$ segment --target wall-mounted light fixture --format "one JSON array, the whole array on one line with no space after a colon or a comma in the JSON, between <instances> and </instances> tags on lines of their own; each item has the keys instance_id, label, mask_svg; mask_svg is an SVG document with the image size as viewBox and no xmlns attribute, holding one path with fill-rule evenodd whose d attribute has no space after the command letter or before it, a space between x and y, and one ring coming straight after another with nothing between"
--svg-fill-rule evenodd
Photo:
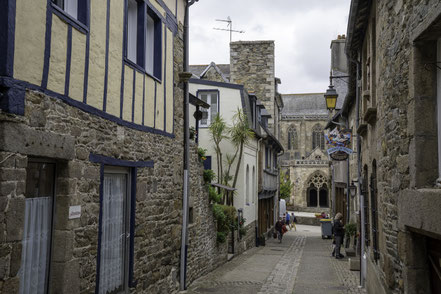
<instances>
[{"instance_id":1,"label":"wall-mounted light fixture","mask_svg":"<svg viewBox=\"0 0 441 294\"><path fill-rule=\"evenodd\" d=\"M332 76L332 75L328 78L330 78L330 83L329 87L324 95L326 102L327 109L331 111L335 109L338 96L337 92L332 84L332 80L335 78L347 78L350 76Z\"/></svg>"}]
</instances>

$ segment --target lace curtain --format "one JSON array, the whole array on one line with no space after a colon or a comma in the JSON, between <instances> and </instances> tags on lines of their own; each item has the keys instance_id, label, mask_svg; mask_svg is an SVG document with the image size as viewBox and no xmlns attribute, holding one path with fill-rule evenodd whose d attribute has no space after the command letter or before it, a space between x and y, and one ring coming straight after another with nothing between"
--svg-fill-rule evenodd
<instances>
[{"instance_id":1,"label":"lace curtain","mask_svg":"<svg viewBox=\"0 0 441 294\"><path fill-rule=\"evenodd\" d=\"M103 186L103 191L101 237L99 285L99 293L109 293L119 289L123 289L124 281L124 243L125 239L124 210L124 200L126 192L126 174L105 174Z\"/></svg>"},{"instance_id":2,"label":"lace curtain","mask_svg":"<svg viewBox=\"0 0 441 294\"><path fill-rule=\"evenodd\" d=\"M24 294L44 294L46 291L48 263L51 229L52 201L52 197L40 197L36 198L27 198L25 204L25 219L22 246L22 253L20 273L20 288L19 293Z\"/></svg>"}]
</instances>

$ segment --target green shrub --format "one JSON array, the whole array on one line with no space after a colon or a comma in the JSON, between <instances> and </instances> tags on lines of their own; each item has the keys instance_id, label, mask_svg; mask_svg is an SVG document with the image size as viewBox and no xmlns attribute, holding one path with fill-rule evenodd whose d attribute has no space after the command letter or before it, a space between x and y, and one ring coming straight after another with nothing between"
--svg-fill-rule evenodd
<instances>
[{"instance_id":1,"label":"green shrub","mask_svg":"<svg viewBox=\"0 0 441 294\"><path fill-rule=\"evenodd\" d=\"M211 202L220 204L222 200L222 195L217 193L215 188L211 186L209 186L209 199Z\"/></svg>"},{"instance_id":2,"label":"green shrub","mask_svg":"<svg viewBox=\"0 0 441 294\"><path fill-rule=\"evenodd\" d=\"M204 170L203 174L203 178L205 183L211 183L216 176L212 169L207 169L205 170Z\"/></svg>"},{"instance_id":3,"label":"green shrub","mask_svg":"<svg viewBox=\"0 0 441 294\"><path fill-rule=\"evenodd\" d=\"M199 158L205 158L202 160L205 160L206 156L206 154L207 150L200 147L198 147L198 154Z\"/></svg>"},{"instance_id":4,"label":"green shrub","mask_svg":"<svg viewBox=\"0 0 441 294\"><path fill-rule=\"evenodd\" d=\"M228 206L215 203L212 207L213 214L215 218L217 223L217 227L218 237L219 239L219 233L223 233L226 236L231 230L234 226L236 217L236 211L235 207L231 206Z\"/></svg>"},{"instance_id":5,"label":"green shrub","mask_svg":"<svg viewBox=\"0 0 441 294\"><path fill-rule=\"evenodd\" d=\"M355 235L357 230L357 227L355 223L350 223L346 224L344 228L345 228L345 234L350 237Z\"/></svg>"},{"instance_id":6,"label":"green shrub","mask_svg":"<svg viewBox=\"0 0 441 294\"><path fill-rule=\"evenodd\" d=\"M223 232L217 232L217 242L220 243L225 243L226 239L226 234Z\"/></svg>"}]
</instances>

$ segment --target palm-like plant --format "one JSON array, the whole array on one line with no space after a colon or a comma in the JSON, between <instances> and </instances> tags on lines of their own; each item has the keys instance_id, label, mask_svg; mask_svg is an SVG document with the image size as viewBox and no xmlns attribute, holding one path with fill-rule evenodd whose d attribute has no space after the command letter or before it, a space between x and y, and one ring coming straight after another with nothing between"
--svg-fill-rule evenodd
<instances>
[{"instance_id":1,"label":"palm-like plant","mask_svg":"<svg viewBox=\"0 0 441 294\"><path fill-rule=\"evenodd\" d=\"M223 118L218 114L217 114L212 121L209 127L210 136L214 144L214 148L216 153L218 182L220 185L222 182L223 169L222 166L222 152L220 146L221 141L225 138L227 138L226 134L227 130L227 126Z\"/></svg>"},{"instance_id":2,"label":"palm-like plant","mask_svg":"<svg viewBox=\"0 0 441 294\"><path fill-rule=\"evenodd\" d=\"M229 130L230 140L236 148L234 159L237 155L239 156L237 161L236 166L232 187L235 188L237 181L241 162L243 154L243 147L248 141L254 137L254 134L252 130L249 126L247 117L242 110L238 108L237 111L233 117L233 126Z\"/></svg>"}]
</instances>

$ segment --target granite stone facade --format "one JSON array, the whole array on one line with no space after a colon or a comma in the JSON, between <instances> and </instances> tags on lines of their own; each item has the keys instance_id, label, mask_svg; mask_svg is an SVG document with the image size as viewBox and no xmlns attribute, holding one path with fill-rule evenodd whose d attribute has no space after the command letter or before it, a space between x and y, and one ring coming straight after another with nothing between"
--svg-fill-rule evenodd
<instances>
[{"instance_id":1,"label":"granite stone facade","mask_svg":"<svg viewBox=\"0 0 441 294\"><path fill-rule=\"evenodd\" d=\"M354 60L358 60L361 76L357 82L355 64L351 68L350 95L352 100L348 104L348 111L356 110L355 95L357 90L360 96L360 119L357 131L361 138L362 192L367 199L367 267L366 284L369 293L436 293L440 291L439 264L431 261L439 259L441 233L439 212L441 191L437 185L439 153L439 128L436 110L437 104L437 87L440 83L438 66L432 66L439 61L439 46L436 41L441 35L438 31L441 8L439 1L398 1L352 1L349 20L347 54Z\"/></svg>"},{"instance_id":2,"label":"granite stone facade","mask_svg":"<svg viewBox=\"0 0 441 294\"><path fill-rule=\"evenodd\" d=\"M179 288L179 275L182 221L183 159L183 90L177 74L183 70L183 48L182 25L174 38L174 100L174 134L170 136L148 132L125 126L77 108L47 94L30 89L26 89L24 116L0 112L0 239L0 293L18 293L19 289L26 193L29 163L35 161L51 162L56 165L53 225L49 278L49 290L54 293L95 293L97 286L100 240L100 218L103 169L117 165L127 166L131 179L131 192L134 197L130 242L133 247L129 263L129 286L132 293L176 293ZM227 261L226 246L216 244L216 232L207 190L202 179L202 166L198 159L196 146L191 146L190 183L195 220L189 229L189 244L187 283ZM69 209L74 206L81 206L81 217L69 219ZM95 160L96 155L106 159L101 162Z\"/></svg>"},{"instance_id":3,"label":"granite stone facade","mask_svg":"<svg viewBox=\"0 0 441 294\"><path fill-rule=\"evenodd\" d=\"M280 128L280 140L284 147L285 152L281 159L281 166L288 174L291 181L294 185L289 202L296 211L307 211L320 213L322 211L328 212L331 202L331 193L329 160L325 150L326 146L324 143L317 146L314 137L314 131L318 132L323 135L328 116L324 100L322 93L313 94L283 94L284 107L282 111L282 118L279 124ZM322 190L326 191L327 202L320 205L319 201L311 204L309 198L311 183L318 192ZM324 181L317 184L314 178L318 175L323 176Z\"/></svg>"}]
</instances>

